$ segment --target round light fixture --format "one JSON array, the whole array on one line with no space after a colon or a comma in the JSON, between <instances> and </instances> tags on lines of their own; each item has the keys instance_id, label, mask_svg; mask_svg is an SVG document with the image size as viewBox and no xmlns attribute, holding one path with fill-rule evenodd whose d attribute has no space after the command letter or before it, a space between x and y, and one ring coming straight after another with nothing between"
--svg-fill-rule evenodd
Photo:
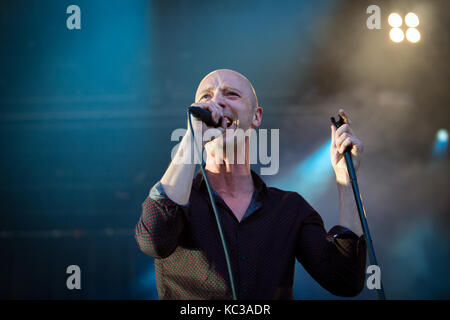
<instances>
[{"instance_id":1,"label":"round light fixture","mask_svg":"<svg viewBox=\"0 0 450 320\"><path fill-rule=\"evenodd\" d=\"M439 142L444 143L448 142L448 131L445 129L440 129L437 133L436 135Z\"/></svg>"},{"instance_id":2,"label":"round light fixture","mask_svg":"<svg viewBox=\"0 0 450 320\"><path fill-rule=\"evenodd\" d=\"M418 26L419 24L419 20L418 16L414 13L413 12L409 12L405 17L405 23L408 27L413 28Z\"/></svg>"},{"instance_id":3,"label":"round light fixture","mask_svg":"<svg viewBox=\"0 0 450 320\"><path fill-rule=\"evenodd\" d=\"M389 34L392 41L398 43L404 40L404 35L403 31L399 28L396 27L396 28L391 29L390 33Z\"/></svg>"},{"instance_id":4,"label":"round light fixture","mask_svg":"<svg viewBox=\"0 0 450 320\"><path fill-rule=\"evenodd\" d=\"M406 36L407 40L413 43L417 43L420 40L421 36L420 32L415 28L408 28L406 32Z\"/></svg>"},{"instance_id":5,"label":"round light fixture","mask_svg":"<svg viewBox=\"0 0 450 320\"><path fill-rule=\"evenodd\" d=\"M400 27L402 24L402 17L397 13L391 13L388 18L388 22L391 27L396 28Z\"/></svg>"}]
</instances>

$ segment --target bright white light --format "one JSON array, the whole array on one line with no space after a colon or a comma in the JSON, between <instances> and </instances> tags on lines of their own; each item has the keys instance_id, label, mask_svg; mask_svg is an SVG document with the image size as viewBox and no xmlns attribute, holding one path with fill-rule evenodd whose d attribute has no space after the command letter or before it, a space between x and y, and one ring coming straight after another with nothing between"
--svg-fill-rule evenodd
<instances>
[{"instance_id":1,"label":"bright white light","mask_svg":"<svg viewBox=\"0 0 450 320\"><path fill-rule=\"evenodd\" d=\"M402 24L402 17L397 13L391 13L388 18L388 21L389 25L395 28L397 28L401 26Z\"/></svg>"},{"instance_id":2,"label":"bright white light","mask_svg":"<svg viewBox=\"0 0 450 320\"><path fill-rule=\"evenodd\" d=\"M419 41L421 37L421 35L419 31L415 28L408 28L408 30L406 32L406 37L410 42L415 43Z\"/></svg>"},{"instance_id":3,"label":"bright white light","mask_svg":"<svg viewBox=\"0 0 450 320\"><path fill-rule=\"evenodd\" d=\"M403 31L399 28L392 28L390 32L390 37L392 41L398 43L404 40L404 35Z\"/></svg>"},{"instance_id":4,"label":"bright white light","mask_svg":"<svg viewBox=\"0 0 450 320\"><path fill-rule=\"evenodd\" d=\"M445 129L441 129L437 132L436 136L438 141L444 143L448 141L448 131Z\"/></svg>"},{"instance_id":5,"label":"bright white light","mask_svg":"<svg viewBox=\"0 0 450 320\"><path fill-rule=\"evenodd\" d=\"M413 12L409 12L405 17L405 22L408 27L417 27L419 24L419 20L418 16L414 13Z\"/></svg>"}]
</instances>

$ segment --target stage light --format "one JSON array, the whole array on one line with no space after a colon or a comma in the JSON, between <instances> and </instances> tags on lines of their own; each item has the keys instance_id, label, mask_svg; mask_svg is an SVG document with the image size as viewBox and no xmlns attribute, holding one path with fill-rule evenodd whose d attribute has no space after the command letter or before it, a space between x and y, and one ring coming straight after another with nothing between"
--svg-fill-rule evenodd
<instances>
[{"instance_id":1,"label":"stage light","mask_svg":"<svg viewBox=\"0 0 450 320\"><path fill-rule=\"evenodd\" d=\"M433 148L433 156L436 158L441 158L446 156L448 151L448 131L445 129L441 129L437 131L435 140Z\"/></svg>"},{"instance_id":2,"label":"stage light","mask_svg":"<svg viewBox=\"0 0 450 320\"><path fill-rule=\"evenodd\" d=\"M399 28L396 27L396 28L391 29L390 33L390 37L392 41L398 43L404 40L404 35L403 31Z\"/></svg>"},{"instance_id":3,"label":"stage light","mask_svg":"<svg viewBox=\"0 0 450 320\"><path fill-rule=\"evenodd\" d=\"M444 143L448 142L448 131L445 129L439 129L436 135L437 140L442 143Z\"/></svg>"},{"instance_id":4,"label":"stage light","mask_svg":"<svg viewBox=\"0 0 450 320\"><path fill-rule=\"evenodd\" d=\"M407 40L413 43L415 43L419 41L421 37L420 32L415 28L408 28L408 30L406 32L406 36Z\"/></svg>"},{"instance_id":5,"label":"stage light","mask_svg":"<svg viewBox=\"0 0 450 320\"><path fill-rule=\"evenodd\" d=\"M333 169L330 160L330 153L331 139L320 146L297 165L289 175L283 178L273 181L273 185L281 189L294 190L298 192L310 201L314 201L320 198L326 190L326 186L333 181Z\"/></svg>"},{"instance_id":6,"label":"stage light","mask_svg":"<svg viewBox=\"0 0 450 320\"><path fill-rule=\"evenodd\" d=\"M388 18L388 23L392 28L389 34L392 41L396 43L399 43L403 41L406 33L407 40L412 43L416 43L421 40L421 35L418 29L415 28L419 25L419 18L414 12L409 12L404 18L406 26L409 27L406 31L402 30L401 25L402 27L402 17L397 13L391 13Z\"/></svg>"},{"instance_id":7,"label":"stage light","mask_svg":"<svg viewBox=\"0 0 450 320\"><path fill-rule=\"evenodd\" d=\"M402 24L402 17L397 13L391 13L388 18L388 22L391 27L395 28L399 28Z\"/></svg>"},{"instance_id":8,"label":"stage light","mask_svg":"<svg viewBox=\"0 0 450 320\"><path fill-rule=\"evenodd\" d=\"M418 16L414 13L413 12L409 12L405 17L405 23L408 27L413 28L418 26L419 24L419 20Z\"/></svg>"}]
</instances>

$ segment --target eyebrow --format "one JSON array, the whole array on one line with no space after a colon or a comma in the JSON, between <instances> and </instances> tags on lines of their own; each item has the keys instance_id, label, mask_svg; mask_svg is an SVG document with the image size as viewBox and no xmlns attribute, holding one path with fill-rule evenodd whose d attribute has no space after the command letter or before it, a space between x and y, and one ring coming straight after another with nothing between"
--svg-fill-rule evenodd
<instances>
[{"instance_id":1,"label":"eyebrow","mask_svg":"<svg viewBox=\"0 0 450 320\"><path fill-rule=\"evenodd\" d=\"M226 86L220 89L221 90L227 90L236 91L240 94L242 95L242 92L239 90L238 89ZM214 90L216 88L212 87L208 87L210 88L207 88L203 90L199 93L199 96L203 95L203 93Z\"/></svg>"}]
</instances>

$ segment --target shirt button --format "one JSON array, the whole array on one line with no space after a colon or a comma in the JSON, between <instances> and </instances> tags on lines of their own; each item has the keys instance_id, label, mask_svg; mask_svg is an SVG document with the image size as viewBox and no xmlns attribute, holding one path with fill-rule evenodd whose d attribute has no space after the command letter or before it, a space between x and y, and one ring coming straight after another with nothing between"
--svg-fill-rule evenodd
<instances>
[{"instance_id":1,"label":"shirt button","mask_svg":"<svg viewBox=\"0 0 450 320\"><path fill-rule=\"evenodd\" d=\"M246 259L246 256L242 256L239 258L243 261L247 260Z\"/></svg>"}]
</instances>

